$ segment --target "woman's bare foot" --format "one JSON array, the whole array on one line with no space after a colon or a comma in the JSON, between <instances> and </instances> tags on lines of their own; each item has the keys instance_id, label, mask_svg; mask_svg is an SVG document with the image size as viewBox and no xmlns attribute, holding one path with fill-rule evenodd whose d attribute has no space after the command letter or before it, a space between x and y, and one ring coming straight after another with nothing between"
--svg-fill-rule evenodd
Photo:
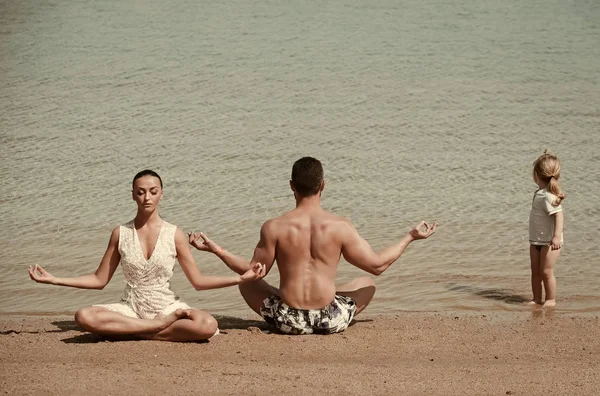
<instances>
[{"instance_id":1,"label":"woman's bare foot","mask_svg":"<svg viewBox=\"0 0 600 396\"><path fill-rule=\"evenodd\" d=\"M190 316L190 310L184 309L178 309L166 316L159 316L153 320L157 321L157 330L160 331L165 329L171 325L176 321Z\"/></svg>"},{"instance_id":2,"label":"woman's bare foot","mask_svg":"<svg viewBox=\"0 0 600 396\"><path fill-rule=\"evenodd\" d=\"M542 307L545 308L552 308L556 306L556 300L554 299L550 299L545 301Z\"/></svg>"}]
</instances>

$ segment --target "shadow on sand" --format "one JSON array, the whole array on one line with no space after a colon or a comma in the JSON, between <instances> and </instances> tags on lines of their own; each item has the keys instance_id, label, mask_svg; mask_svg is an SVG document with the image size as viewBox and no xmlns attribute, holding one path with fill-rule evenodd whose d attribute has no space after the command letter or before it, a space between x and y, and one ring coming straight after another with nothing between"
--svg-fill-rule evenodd
<instances>
[{"instance_id":1,"label":"shadow on sand","mask_svg":"<svg viewBox=\"0 0 600 396\"><path fill-rule=\"evenodd\" d=\"M65 343L85 344L105 342L137 341L141 340L133 336L124 335L120 336L106 336L89 333L78 327L74 321L53 321L50 323L58 328L54 330L28 331L8 330L0 332L0 335L21 334L63 333L72 331L79 333L70 337L60 340ZM278 334L279 333L262 320L244 319L232 316L218 315L214 315L218 322L221 334L227 334L227 330L246 330L256 332L262 332ZM360 323L372 322L372 319L365 319L357 320L355 319L351 322L350 326Z\"/></svg>"},{"instance_id":2,"label":"shadow on sand","mask_svg":"<svg viewBox=\"0 0 600 396\"><path fill-rule=\"evenodd\" d=\"M56 333L61 333L71 331L85 332L77 326L74 321L55 321L50 323L59 328L52 330L28 331L12 330L0 331L0 335L19 334L33 334Z\"/></svg>"},{"instance_id":3,"label":"shadow on sand","mask_svg":"<svg viewBox=\"0 0 600 396\"><path fill-rule=\"evenodd\" d=\"M520 295L513 294L503 290L494 288L489 288L489 289L468 285L460 285L452 284L447 286L449 290L467 293L493 300L500 301L510 304L521 304L529 301L530 300Z\"/></svg>"},{"instance_id":4,"label":"shadow on sand","mask_svg":"<svg viewBox=\"0 0 600 396\"><path fill-rule=\"evenodd\" d=\"M75 343L80 344L106 342L139 341L140 339L133 336L124 335L118 336L105 336L88 333L81 329L72 321L65 321L61 322L55 322L51 323L62 329L53 332L70 331L68 330L78 331L83 334L76 335L62 340L65 343ZM219 323L219 327L221 334L227 334L227 330L247 330L258 329L258 331L268 331L269 327L264 321L243 319L231 316L215 315L215 317ZM204 343L209 341L199 341L196 343Z\"/></svg>"},{"instance_id":5,"label":"shadow on sand","mask_svg":"<svg viewBox=\"0 0 600 396\"><path fill-rule=\"evenodd\" d=\"M242 319L237 317L221 315L214 315L215 319L218 321L220 330L246 330L249 328L257 328L261 330L270 330L268 324L261 319L256 320L248 319Z\"/></svg>"}]
</instances>

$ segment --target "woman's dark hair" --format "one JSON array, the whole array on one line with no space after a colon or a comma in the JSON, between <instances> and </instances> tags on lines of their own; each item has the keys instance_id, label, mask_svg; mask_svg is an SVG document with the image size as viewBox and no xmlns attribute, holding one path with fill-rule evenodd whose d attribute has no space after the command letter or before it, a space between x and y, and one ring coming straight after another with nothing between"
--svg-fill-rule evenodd
<instances>
[{"instance_id":1,"label":"woman's dark hair","mask_svg":"<svg viewBox=\"0 0 600 396\"><path fill-rule=\"evenodd\" d=\"M163 187L163 183L161 177L155 172L151 170L147 169L136 174L133 179L132 185L134 184L136 180L142 177L147 176L152 176L158 178L160 182L161 190Z\"/></svg>"}]
</instances>

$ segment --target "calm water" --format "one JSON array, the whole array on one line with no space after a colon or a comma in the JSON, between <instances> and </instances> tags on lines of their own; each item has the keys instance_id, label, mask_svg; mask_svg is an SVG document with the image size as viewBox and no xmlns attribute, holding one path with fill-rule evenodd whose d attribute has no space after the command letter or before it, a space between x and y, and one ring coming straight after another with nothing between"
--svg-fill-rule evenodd
<instances>
[{"instance_id":1,"label":"calm water","mask_svg":"<svg viewBox=\"0 0 600 396\"><path fill-rule=\"evenodd\" d=\"M229 249L250 258L263 221L294 206L287 182L293 161L306 154L322 159L327 170L323 206L349 218L377 250L393 243L421 219L440 221L438 232L429 240L412 244L401 259L376 280L379 288L370 313L385 313L403 310L463 311L522 310L511 302L530 295L527 220L534 186L531 178L531 162L548 147L563 160L562 185L565 191L565 246L557 266L559 310L577 314L600 312L598 241L600 230L597 198L600 191L600 5L596 0L418 1L227 1L54 1L0 0L0 176L4 184L0 198L0 311L69 311L85 305L118 301L124 284L120 270L102 292L37 285L26 276L28 265L38 263L59 277L94 272L106 247L111 229L136 215L130 196L131 178L140 169L151 168L162 174L166 188L161 211L164 218L186 230L201 230ZM249 314L235 288L196 293L178 268L171 285L188 304L222 314ZM229 270L210 254L194 252L203 273L227 275ZM362 273L343 261L338 272L342 282ZM277 280L275 270L266 279Z\"/></svg>"}]
</instances>

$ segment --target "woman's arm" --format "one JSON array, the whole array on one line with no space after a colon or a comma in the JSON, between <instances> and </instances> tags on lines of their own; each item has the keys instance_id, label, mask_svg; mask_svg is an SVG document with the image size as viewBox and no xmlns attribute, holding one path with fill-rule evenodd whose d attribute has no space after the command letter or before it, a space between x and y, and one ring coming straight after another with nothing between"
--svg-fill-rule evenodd
<instances>
[{"instance_id":1,"label":"woman's arm","mask_svg":"<svg viewBox=\"0 0 600 396\"><path fill-rule=\"evenodd\" d=\"M275 226L273 221L269 220L262 225L260 233L260 238L254 251L253 258L249 261L226 250L211 240L203 233L198 234L194 233L189 233L189 243L199 250L211 252L216 255L233 271L239 274L243 274L258 263L262 263L266 269L266 273L269 272L275 260L276 234Z\"/></svg>"},{"instance_id":2,"label":"woman's arm","mask_svg":"<svg viewBox=\"0 0 600 396\"><path fill-rule=\"evenodd\" d=\"M248 271L252 267L250 262L245 259L230 252L221 247L216 243L207 237L204 233L200 232L199 234L193 233L188 234L189 238L188 239L190 245L194 246L198 250L210 252L217 256L233 271L241 275Z\"/></svg>"},{"instance_id":3,"label":"woman's arm","mask_svg":"<svg viewBox=\"0 0 600 396\"><path fill-rule=\"evenodd\" d=\"M112 277L120 261L120 255L118 251L119 231L119 226L112 231L108 246L99 266L94 274L85 275L76 277L66 278L61 278L55 277L45 270L40 266L36 264L34 267L29 269L30 278L38 283L42 283L86 289L103 289L108 283Z\"/></svg>"},{"instance_id":4,"label":"woman's arm","mask_svg":"<svg viewBox=\"0 0 600 396\"><path fill-rule=\"evenodd\" d=\"M177 253L177 258L184 273L192 285L197 290L204 290L220 288L237 285L250 281L255 281L265 276L265 268L261 263L257 263L249 269L239 275L231 277L209 276L202 275L198 268L188 245L188 239L182 230L177 229L175 236L175 242Z\"/></svg>"}]
</instances>

